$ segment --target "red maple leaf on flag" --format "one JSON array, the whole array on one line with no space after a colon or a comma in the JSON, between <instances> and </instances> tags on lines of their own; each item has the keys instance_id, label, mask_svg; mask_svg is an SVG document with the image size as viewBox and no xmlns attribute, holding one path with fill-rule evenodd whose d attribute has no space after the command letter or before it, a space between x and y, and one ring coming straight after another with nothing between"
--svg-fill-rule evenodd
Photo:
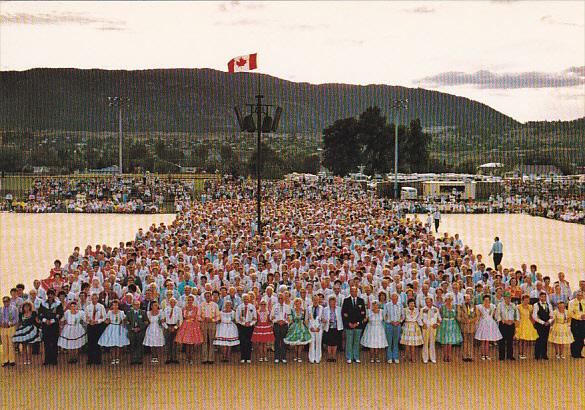
<instances>
[{"instance_id":1,"label":"red maple leaf on flag","mask_svg":"<svg viewBox=\"0 0 585 410\"><path fill-rule=\"evenodd\" d=\"M245 66L247 62L247 60L243 58L241 58L235 62L237 63L236 64L240 67Z\"/></svg>"}]
</instances>

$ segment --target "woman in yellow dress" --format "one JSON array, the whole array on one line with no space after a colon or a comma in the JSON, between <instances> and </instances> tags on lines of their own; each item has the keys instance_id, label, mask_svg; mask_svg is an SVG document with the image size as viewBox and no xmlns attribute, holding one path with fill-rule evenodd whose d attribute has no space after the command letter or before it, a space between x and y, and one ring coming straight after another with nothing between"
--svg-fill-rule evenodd
<instances>
[{"instance_id":1,"label":"woman in yellow dress","mask_svg":"<svg viewBox=\"0 0 585 410\"><path fill-rule=\"evenodd\" d=\"M521 299L521 303L518 307L520 318L519 324L517 328L515 337L519 342L519 359L526 359L526 351L528 343L534 341L538 338L538 334L533 325L534 321L532 316L533 306L529 304L530 298L529 294L524 294Z\"/></svg>"},{"instance_id":2,"label":"woman in yellow dress","mask_svg":"<svg viewBox=\"0 0 585 410\"><path fill-rule=\"evenodd\" d=\"M564 301L559 301L557 309L554 311L553 315L554 321L550 331L549 342L553 343L555 347L556 359L565 359L565 354L566 346L571 344L574 340L570 327L570 321L571 319L568 315Z\"/></svg>"}]
</instances>

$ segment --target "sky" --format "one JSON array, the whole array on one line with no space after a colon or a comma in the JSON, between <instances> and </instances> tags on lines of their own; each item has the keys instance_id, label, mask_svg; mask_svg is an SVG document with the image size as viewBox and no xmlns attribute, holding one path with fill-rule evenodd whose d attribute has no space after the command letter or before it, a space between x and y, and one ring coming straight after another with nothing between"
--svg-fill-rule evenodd
<instances>
[{"instance_id":1,"label":"sky","mask_svg":"<svg viewBox=\"0 0 585 410\"><path fill-rule=\"evenodd\" d=\"M66 67L111 69L210 68L227 71L227 62L234 56L258 52L258 72L297 82L324 83L383 84L432 89L480 101L520 121L573 119L585 116L585 1L498 1L366 1L209 2L0 2L0 70L23 70L40 67Z\"/></svg>"}]
</instances>

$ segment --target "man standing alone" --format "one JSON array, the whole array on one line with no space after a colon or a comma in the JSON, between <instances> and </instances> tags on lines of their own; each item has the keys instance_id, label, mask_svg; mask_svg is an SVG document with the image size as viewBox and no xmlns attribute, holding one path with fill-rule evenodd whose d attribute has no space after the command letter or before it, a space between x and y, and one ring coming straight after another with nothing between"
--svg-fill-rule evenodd
<instances>
[{"instance_id":1,"label":"man standing alone","mask_svg":"<svg viewBox=\"0 0 585 410\"><path fill-rule=\"evenodd\" d=\"M434 224L436 233L438 233L438 231L440 223L441 218L441 214L438 208L436 209L435 210L433 216L434 220Z\"/></svg>"},{"instance_id":2,"label":"man standing alone","mask_svg":"<svg viewBox=\"0 0 585 410\"><path fill-rule=\"evenodd\" d=\"M497 270L503 258L503 245L499 238L500 237L495 237L494 242L490 251L488 255L489 256L493 254L494 268L495 269Z\"/></svg>"}]
</instances>

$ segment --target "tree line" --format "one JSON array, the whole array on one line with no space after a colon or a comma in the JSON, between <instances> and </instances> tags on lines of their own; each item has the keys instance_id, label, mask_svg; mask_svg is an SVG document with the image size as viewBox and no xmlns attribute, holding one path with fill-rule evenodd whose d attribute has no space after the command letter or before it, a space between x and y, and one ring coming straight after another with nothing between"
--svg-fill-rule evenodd
<instances>
[{"instance_id":1,"label":"tree line","mask_svg":"<svg viewBox=\"0 0 585 410\"><path fill-rule=\"evenodd\" d=\"M352 172L356 172L359 166L363 166L366 174L382 174L390 172L394 167L394 151L395 129L394 124L388 123L378 107L370 107L358 116L341 119L324 129L323 136L324 150L323 165L336 175L344 176ZM429 167L429 145L431 137L422 131L420 119L410 120L410 126L398 125L398 167L400 172L418 172L427 171Z\"/></svg>"}]
</instances>

